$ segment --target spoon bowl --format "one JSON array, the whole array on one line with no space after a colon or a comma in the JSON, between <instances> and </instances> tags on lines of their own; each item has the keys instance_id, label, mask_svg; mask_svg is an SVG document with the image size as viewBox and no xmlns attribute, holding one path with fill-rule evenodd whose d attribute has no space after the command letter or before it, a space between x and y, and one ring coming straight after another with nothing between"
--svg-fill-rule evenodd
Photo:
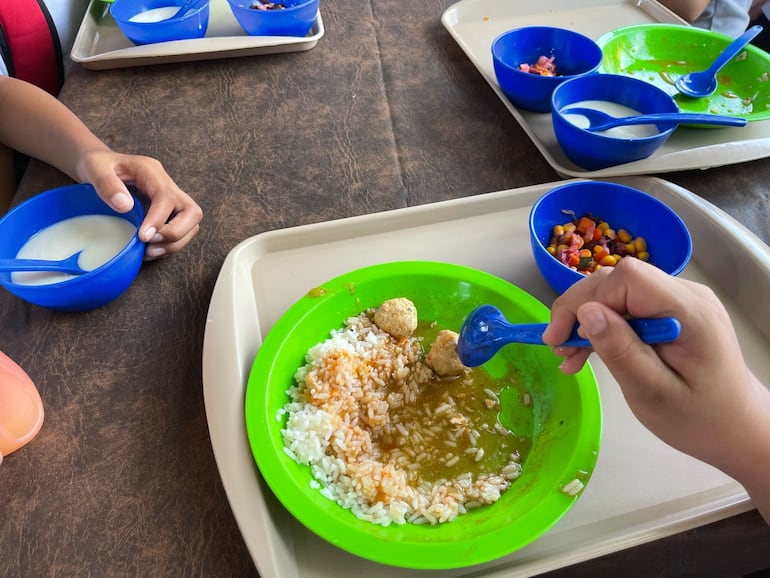
<instances>
[{"instance_id":1,"label":"spoon bowl","mask_svg":"<svg viewBox=\"0 0 770 578\"><path fill-rule=\"evenodd\" d=\"M663 123L667 125L671 123L678 124L702 124L741 127L746 126L747 120L743 118L709 114L687 113L657 113L645 114L623 117L616 117L597 109L582 107L571 107L562 110L560 114L581 116L588 120L589 126L585 129L594 132L598 132L621 126L655 124Z\"/></svg>"},{"instance_id":2,"label":"spoon bowl","mask_svg":"<svg viewBox=\"0 0 770 578\"><path fill-rule=\"evenodd\" d=\"M60 260L24 259L12 258L0 258L0 272L43 271L57 272L78 275L88 272L81 268L78 262L82 251L79 251L64 259Z\"/></svg>"},{"instance_id":3,"label":"spoon bowl","mask_svg":"<svg viewBox=\"0 0 770 578\"><path fill-rule=\"evenodd\" d=\"M755 25L731 42L709 67L702 71L689 73L676 79L674 85L679 92L693 98L701 98L708 97L716 91L718 86L716 75L722 68L748 45L752 39L762 31L762 26Z\"/></svg>"},{"instance_id":4,"label":"spoon bowl","mask_svg":"<svg viewBox=\"0 0 770 578\"><path fill-rule=\"evenodd\" d=\"M184 16L199 0L186 0L179 8L177 12L172 16L166 19L167 20Z\"/></svg>"},{"instance_id":5,"label":"spoon bowl","mask_svg":"<svg viewBox=\"0 0 770 578\"><path fill-rule=\"evenodd\" d=\"M487 363L505 344L518 343L544 345L542 338L543 333L548 324L510 324L498 308L487 304L477 308L465 319L459 334L457 350L461 362L468 367L474 367ZM664 318L641 318L629 320L629 325L645 343L656 344L674 341L679 337L681 326L676 318ZM590 342L578 335L577 324L568 339L561 345L577 347L591 347Z\"/></svg>"}]
</instances>

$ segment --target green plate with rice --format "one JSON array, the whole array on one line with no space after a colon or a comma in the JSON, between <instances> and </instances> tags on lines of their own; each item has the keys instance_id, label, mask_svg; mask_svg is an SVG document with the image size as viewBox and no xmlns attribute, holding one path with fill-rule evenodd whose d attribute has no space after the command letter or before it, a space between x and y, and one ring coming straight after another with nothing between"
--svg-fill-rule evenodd
<instances>
[{"instance_id":1,"label":"green plate with rice","mask_svg":"<svg viewBox=\"0 0 770 578\"><path fill-rule=\"evenodd\" d=\"M481 368L494 381L514 382L520 391L526 391L526 404L500 398L505 412L528 439L527 453L522 455L520 474L493 504L469 507L448 522L439 522L414 514L404 523L366 520L328 496L335 495L314 477L309 465L297 463L285 446L283 429L287 427L287 406L298 369L305 365L308 350L330 338L331 330L341 330L347 320L392 298L406 297L414 303L421 321L432 327L458 331L465 317L480 304L494 304L512 323L548 322L549 310L535 298L505 280L472 268L443 263L415 261L386 263L353 271L312 288L279 319L263 341L250 374L246 391L245 418L250 446L262 476L283 506L312 532L338 547L363 558L388 565L418 569L451 569L485 563L516 551L541 536L571 508L589 482L598 454L601 436L601 406L597 384L589 365L576 375L564 375L558 368L560 360L548 347L510 344Z\"/></svg>"}]
</instances>

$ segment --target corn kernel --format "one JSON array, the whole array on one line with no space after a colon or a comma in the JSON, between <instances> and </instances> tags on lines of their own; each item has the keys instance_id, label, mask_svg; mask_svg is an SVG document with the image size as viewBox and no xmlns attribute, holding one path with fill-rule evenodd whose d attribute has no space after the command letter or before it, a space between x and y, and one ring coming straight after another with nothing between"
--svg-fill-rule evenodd
<instances>
[{"instance_id":1,"label":"corn kernel","mask_svg":"<svg viewBox=\"0 0 770 578\"><path fill-rule=\"evenodd\" d=\"M642 237L637 237L634 241L635 248L637 255L642 252L646 252L647 250L647 245L646 240Z\"/></svg>"},{"instance_id":2,"label":"corn kernel","mask_svg":"<svg viewBox=\"0 0 770 578\"><path fill-rule=\"evenodd\" d=\"M581 249L579 252L579 256L582 258L591 258L592 256L590 249Z\"/></svg>"},{"instance_id":3,"label":"corn kernel","mask_svg":"<svg viewBox=\"0 0 770 578\"><path fill-rule=\"evenodd\" d=\"M604 232L604 236L611 240L615 240L616 238L616 231L613 229L608 229Z\"/></svg>"},{"instance_id":4,"label":"corn kernel","mask_svg":"<svg viewBox=\"0 0 770 578\"><path fill-rule=\"evenodd\" d=\"M564 233L564 227L561 225L555 225L552 232L555 237L559 237L563 235Z\"/></svg>"},{"instance_id":5,"label":"corn kernel","mask_svg":"<svg viewBox=\"0 0 770 578\"><path fill-rule=\"evenodd\" d=\"M597 229L601 231L603 233L609 229L610 229L610 227L609 223L602 221L604 222L600 222L598 226L597 224Z\"/></svg>"},{"instance_id":6,"label":"corn kernel","mask_svg":"<svg viewBox=\"0 0 770 578\"><path fill-rule=\"evenodd\" d=\"M637 253L636 257L643 261L648 261L649 259L649 254L646 250L641 252Z\"/></svg>"},{"instance_id":7,"label":"corn kernel","mask_svg":"<svg viewBox=\"0 0 770 578\"><path fill-rule=\"evenodd\" d=\"M616 256L612 255L607 255L601 259L599 263L600 265L605 266L614 266L617 262Z\"/></svg>"},{"instance_id":8,"label":"corn kernel","mask_svg":"<svg viewBox=\"0 0 770 578\"><path fill-rule=\"evenodd\" d=\"M632 237L630 233L624 229L619 229L617 232L617 238L624 243L629 243L632 239Z\"/></svg>"}]
</instances>

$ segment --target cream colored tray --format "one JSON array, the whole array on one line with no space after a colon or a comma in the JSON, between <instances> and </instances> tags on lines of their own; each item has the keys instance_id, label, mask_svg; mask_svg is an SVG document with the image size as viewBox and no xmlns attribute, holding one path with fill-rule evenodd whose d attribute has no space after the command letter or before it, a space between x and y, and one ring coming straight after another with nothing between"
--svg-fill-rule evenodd
<instances>
[{"instance_id":1,"label":"cream colored tray","mask_svg":"<svg viewBox=\"0 0 770 578\"><path fill-rule=\"evenodd\" d=\"M98 0L91 0L74 42L71 54L72 61L80 63L86 68L95 70L177 62L237 57L308 50L314 47L325 32L320 11L306 37L268 36L248 36L237 22L226 0L211 0L209 24L204 38L158 43L139 46L133 44L121 31L108 12L101 10L103 3Z\"/></svg>"},{"instance_id":2,"label":"cream colored tray","mask_svg":"<svg viewBox=\"0 0 770 578\"><path fill-rule=\"evenodd\" d=\"M527 215L534 201L557 182L260 234L237 245L226 258L216 284L208 313L203 353L203 387L211 441L221 478L244 539L262 577L402 578L436 574L375 564L339 550L306 530L279 504L260 477L248 445L244 419L244 392L248 374L263 337L288 307L310 289L343 272L379 262L417 259L443 261L475 267L507 279L550 305L555 296L539 275L528 250ZM591 360L601 390L604 418L602 446L594 476L574 508L542 538L509 556L481 566L442 572L441 577L480 576L520 576L543 572L649 541L751 509L744 488L720 472L665 445L639 424L625 404L617 384L599 358ZM682 276L709 284L725 302L731 314L749 365L765 381L770 375L770 303L763 296L770 294L770 248L721 210L688 191L663 180L646 177L629 177L616 180L646 191L668 204L687 222L694 240L694 258Z\"/></svg>"},{"instance_id":3,"label":"cream colored tray","mask_svg":"<svg viewBox=\"0 0 770 578\"><path fill-rule=\"evenodd\" d=\"M595 171L587 171L573 164L561 151L553 131L550 114L535 113L517 109L501 91L495 78L491 54L491 44L498 35L507 30L527 25L547 25L573 29L595 39L608 31L628 25L657 22L686 24L655 0L544 0L536 2L511 2L507 0L463 0L445 10L441 19L442 23L500 98L559 176L592 178L625 175L638 175L706 168L749 161L770 155L770 121L755 123L743 128L700 129L684 127L677 129L663 146L646 159Z\"/></svg>"}]
</instances>

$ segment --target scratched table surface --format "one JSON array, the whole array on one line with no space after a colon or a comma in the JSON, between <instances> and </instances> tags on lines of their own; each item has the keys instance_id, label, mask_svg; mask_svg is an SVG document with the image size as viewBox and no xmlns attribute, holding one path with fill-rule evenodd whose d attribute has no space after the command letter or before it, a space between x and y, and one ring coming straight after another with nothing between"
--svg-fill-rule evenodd
<instances>
[{"instance_id":1,"label":"scratched table surface","mask_svg":"<svg viewBox=\"0 0 770 578\"><path fill-rule=\"evenodd\" d=\"M321 9L326 33L314 48L303 52L92 71L73 65L60 97L95 133L116 150L154 156L205 211L200 234L180 255L146 264L128 292L104 308L80 314L58 313L27 305L5 291L0 292L0 349L23 366L39 389L47 412L44 426L33 442L6 458L0 468L0 576L258 576L225 496L209 440L202 392L201 359L207 309L217 275L228 252L242 240L266 231L559 180L556 174L439 21L450 0L401 3L378 0L322 0ZM770 531L755 510L689 531L552 572L548 576L741 576L770 567ZM765 241L770 241L770 159L726 167L660 175L721 207ZM33 160L14 202L72 181L55 169Z\"/></svg>"}]
</instances>

